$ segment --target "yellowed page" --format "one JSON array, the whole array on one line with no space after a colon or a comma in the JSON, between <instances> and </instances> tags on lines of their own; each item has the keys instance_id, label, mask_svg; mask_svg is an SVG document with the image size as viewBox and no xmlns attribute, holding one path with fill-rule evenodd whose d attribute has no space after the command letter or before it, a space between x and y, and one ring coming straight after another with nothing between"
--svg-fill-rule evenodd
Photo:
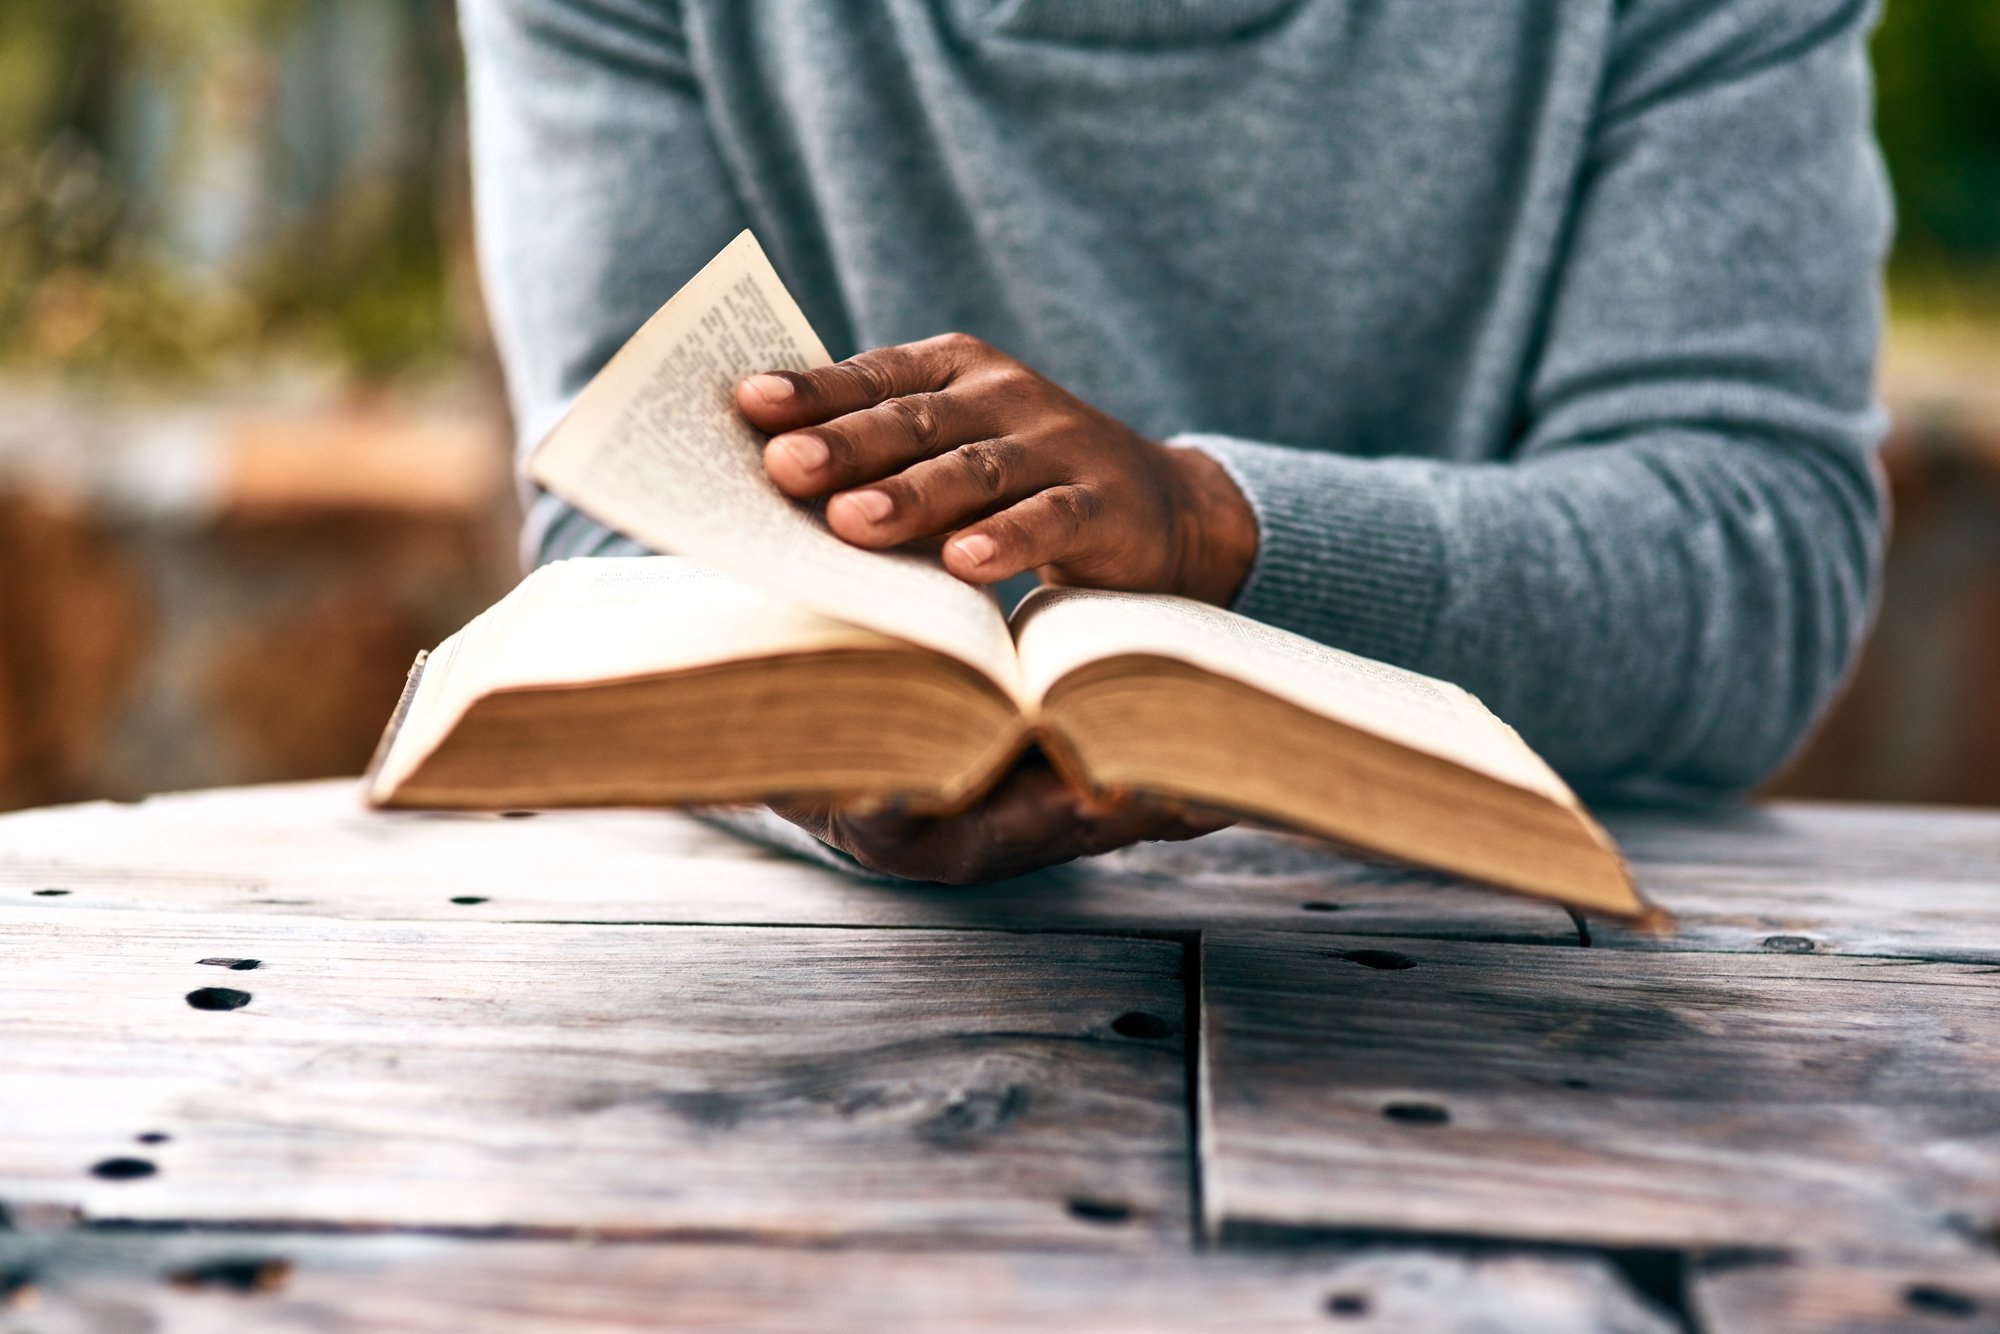
<instances>
[{"instance_id":1,"label":"yellowed page","mask_svg":"<svg viewBox=\"0 0 2000 1334\"><path fill-rule=\"evenodd\" d=\"M1571 805L1576 801L1565 784L1514 732L1460 687L1329 647L1213 606L1181 598L1069 588L1036 589L1014 615L1025 697L1038 702L1063 675L1094 661L1129 655L1163 656L1241 682L1299 707Z\"/></svg>"},{"instance_id":2,"label":"yellowed page","mask_svg":"<svg viewBox=\"0 0 2000 1334\"><path fill-rule=\"evenodd\" d=\"M966 663L1013 692L1017 681L1012 642L991 595L951 577L935 559L912 554L870 552L848 545L828 531L817 509L787 499L764 474L761 455L764 438L734 408L734 385L756 371L823 366L831 360L749 231L740 235L646 323L583 392L569 414L529 458L532 479L608 526L654 549L692 557L822 614L935 649Z\"/></svg>"},{"instance_id":3,"label":"yellowed page","mask_svg":"<svg viewBox=\"0 0 2000 1334\"><path fill-rule=\"evenodd\" d=\"M788 654L890 647L897 641L760 593L728 575L678 557L572 559L542 567L431 654L402 724L370 787L371 796L385 796L434 751L477 699L497 689L609 681Z\"/></svg>"}]
</instances>

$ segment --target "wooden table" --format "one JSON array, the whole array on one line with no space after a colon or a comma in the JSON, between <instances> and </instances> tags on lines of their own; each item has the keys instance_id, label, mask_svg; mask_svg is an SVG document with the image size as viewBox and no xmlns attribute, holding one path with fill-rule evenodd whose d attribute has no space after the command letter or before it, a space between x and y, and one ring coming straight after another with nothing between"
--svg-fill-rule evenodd
<instances>
[{"instance_id":1,"label":"wooden table","mask_svg":"<svg viewBox=\"0 0 2000 1334\"><path fill-rule=\"evenodd\" d=\"M1674 1331L2000 1329L2000 814L1806 805L1612 816L1647 890L1679 917L1679 934L1660 939L1256 832L1146 848L1004 886L967 890L873 886L763 852L679 815L379 816L361 813L350 784L306 784L23 813L0 824L0 1330L491 1330L685 1328Z\"/></svg>"}]
</instances>

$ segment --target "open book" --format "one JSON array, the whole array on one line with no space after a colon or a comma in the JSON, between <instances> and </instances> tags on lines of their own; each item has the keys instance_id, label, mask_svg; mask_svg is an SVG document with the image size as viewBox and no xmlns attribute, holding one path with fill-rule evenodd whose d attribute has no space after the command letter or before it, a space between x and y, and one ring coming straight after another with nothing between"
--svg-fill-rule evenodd
<instances>
[{"instance_id":1,"label":"open book","mask_svg":"<svg viewBox=\"0 0 2000 1334\"><path fill-rule=\"evenodd\" d=\"M784 796L950 811L972 802L1033 744L1078 788L1141 792L1200 803L1581 908L1627 917L1649 916L1615 847L1555 773L1511 730L1457 686L1358 657L1185 598L1065 588L1038 589L1008 619L991 597L920 554L864 552L831 535L814 508L788 500L763 475L760 437L733 408L734 383L757 370L822 366L829 358L751 235L743 233L653 317L600 373L528 464L532 478L607 525L673 557L560 561L541 570L418 663L368 777L368 799L379 806L483 808L744 803Z\"/></svg>"}]
</instances>

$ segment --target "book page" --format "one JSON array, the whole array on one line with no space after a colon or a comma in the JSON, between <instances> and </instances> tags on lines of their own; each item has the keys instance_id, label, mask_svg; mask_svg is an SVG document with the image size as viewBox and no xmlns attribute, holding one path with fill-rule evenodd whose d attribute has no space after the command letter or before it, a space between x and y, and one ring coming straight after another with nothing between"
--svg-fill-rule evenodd
<instances>
[{"instance_id":1,"label":"book page","mask_svg":"<svg viewBox=\"0 0 2000 1334\"><path fill-rule=\"evenodd\" d=\"M783 655L846 649L893 649L898 641L766 595L725 574L677 557L567 559L541 568L429 655L414 698L371 789L384 794L415 770L481 697L497 690L619 680Z\"/></svg>"},{"instance_id":2,"label":"book page","mask_svg":"<svg viewBox=\"0 0 2000 1334\"><path fill-rule=\"evenodd\" d=\"M1066 674L1095 661L1129 655L1165 657L1240 682L1309 711L1571 805L1575 802L1565 783L1509 728L1460 687L1320 644L1208 604L1175 597L1068 588L1041 588L1030 594L1013 616L1026 699L1038 701Z\"/></svg>"},{"instance_id":3,"label":"book page","mask_svg":"<svg viewBox=\"0 0 2000 1334\"><path fill-rule=\"evenodd\" d=\"M1012 642L992 596L949 575L935 557L864 551L833 536L815 507L786 498L765 475L761 453L765 438L735 409L734 386L747 375L770 369L804 370L829 364L830 358L749 231L741 234L643 326L583 392L572 410L528 459L532 479L606 525L656 550L691 557L814 611L940 651L970 665L1012 692L1017 682Z\"/></svg>"}]
</instances>

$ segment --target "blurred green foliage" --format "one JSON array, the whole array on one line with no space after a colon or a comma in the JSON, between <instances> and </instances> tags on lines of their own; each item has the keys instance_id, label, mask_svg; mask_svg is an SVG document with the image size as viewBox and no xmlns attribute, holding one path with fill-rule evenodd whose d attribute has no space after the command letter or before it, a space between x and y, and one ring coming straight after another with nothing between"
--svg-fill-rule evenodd
<instances>
[{"instance_id":1,"label":"blurred green foliage","mask_svg":"<svg viewBox=\"0 0 2000 1334\"><path fill-rule=\"evenodd\" d=\"M333 365L359 380L424 373L451 364L481 337L468 269L458 59L447 0L7 0L0 4L0 366L126 376L211 374L286 357ZM1897 187L1901 217L1893 285L1900 313L2000 317L2000 9L1995 0L1891 0L1876 45L1882 139ZM331 146L300 119L327 118L358 70L374 81L348 101L394 103L386 120L348 117L345 140ZM386 130L399 146L385 155L367 144ZM350 22L365 9L373 28Z\"/></svg>"},{"instance_id":2,"label":"blurred green foliage","mask_svg":"<svg viewBox=\"0 0 2000 1334\"><path fill-rule=\"evenodd\" d=\"M1990 0L1889 0L1875 43L1879 132L1898 195L1899 231L1891 282L1900 312L2000 319L2000 4Z\"/></svg>"},{"instance_id":3,"label":"blurred green foliage","mask_svg":"<svg viewBox=\"0 0 2000 1334\"><path fill-rule=\"evenodd\" d=\"M449 0L52 0L5 0L0 6L0 366L131 377L224 374L276 358L334 366L361 380L427 372L448 364L481 337L466 264L466 214L457 50ZM390 152L360 141L394 139Z\"/></svg>"}]
</instances>

